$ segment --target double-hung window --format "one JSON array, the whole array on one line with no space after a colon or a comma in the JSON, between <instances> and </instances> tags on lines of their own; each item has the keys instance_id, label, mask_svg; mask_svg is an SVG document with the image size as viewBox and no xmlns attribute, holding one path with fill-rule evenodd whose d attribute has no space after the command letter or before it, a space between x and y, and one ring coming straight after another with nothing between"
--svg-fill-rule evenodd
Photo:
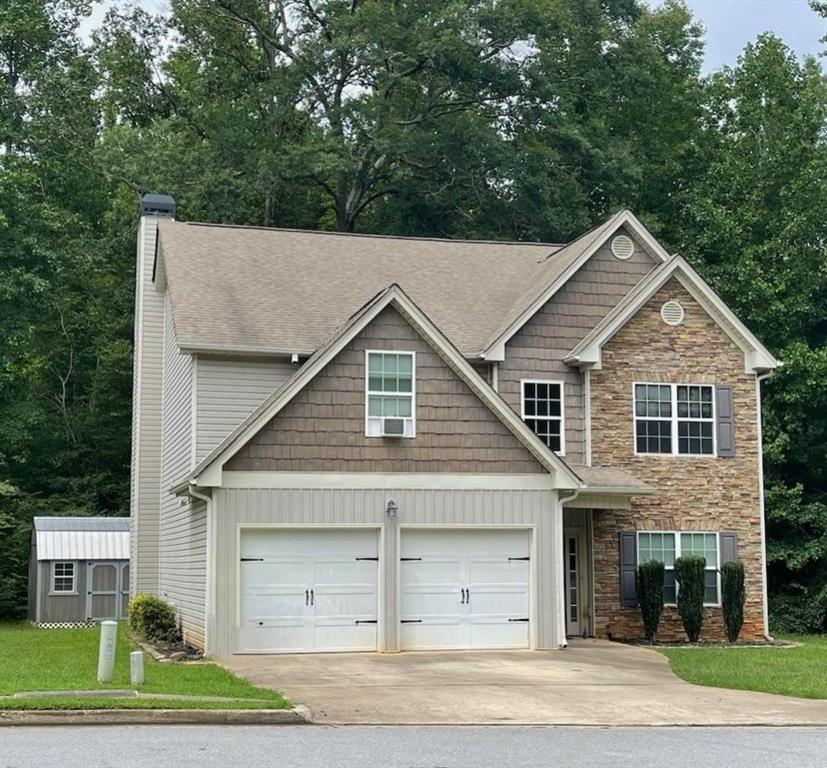
<instances>
[{"instance_id":1,"label":"double-hung window","mask_svg":"<svg viewBox=\"0 0 827 768\"><path fill-rule=\"evenodd\" d=\"M715 436L714 387L710 385L643 383L634 383L635 453L644 454L715 455Z\"/></svg>"},{"instance_id":2,"label":"double-hung window","mask_svg":"<svg viewBox=\"0 0 827 768\"><path fill-rule=\"evenodd\" d=\"M719 604L719 576L718 572L719 554L718 534L714 532L654 532L638 531L637 550L638 564L656 560L664 563L664 590L663 599L665 604L676 604L678 587L675 577L675 560L684 555L700 555L706 559L704 604L714 606Z\"/></svg>"},{"instance_id":3,"label":"double-hung window","mask_svg":"<svg viewBox=\"0 0 827 768\"><path fill-rule=\"evenodd\" d=\"M415 437L415 354L411 352L379 351L367 351L366 356L366 436L381 436L387 434L396 434L401 437ZM395 431L401 422L401 432Z\"/></svg>"},{"instance_id":4,"label":"double-hung window","mask_svg":"<svg viewBox=\"0 0 827 768\"><path fill-rule=\"evenodd\" d=\"M70 561L65 562L57 561L52 564L52 593L73 593L76 591L75 586L75 563Z\"/></svg>"},{"instance_id":5,"label":"double-hung window","mask_svg":"<svg viewBox=\"0 0 827 768\"><path fill-rule=\"evenodd\" d=\"M531 380L522 380L521 414L524 421L551 450L562 455L565 453L564 413L564 404L563 383L559 381Z\"/></svg>"}]
</instances>

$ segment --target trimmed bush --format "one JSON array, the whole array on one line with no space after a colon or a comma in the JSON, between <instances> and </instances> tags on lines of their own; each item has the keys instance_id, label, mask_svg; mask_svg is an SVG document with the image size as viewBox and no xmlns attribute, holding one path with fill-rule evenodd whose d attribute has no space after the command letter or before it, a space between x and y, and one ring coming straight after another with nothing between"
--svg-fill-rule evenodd
<instances>
[{"instance_id":1,"label":"trimmed bush","mask_svg":"<svg viewBox=\"0 0 827 768\"><path fill-rule=\"evenodd\" d=\"M723 619L725 625L727 638L730 643L736 642L743 624L744 616L745 592L745 569L742 561L737 560L724 563L721 568L722 606Z\"/></svg>"},{"instance_id":2,"label":"trimmed bush","mask_svg":"<svg viewBox=\"0 0 827 768\"><path fill-rule=\"evenodd\" d=\"M651 643L655 641L663 607L664 571L664 566L662 562L652 560L638 566L636 573L636 588L638 603L641 610L646 639Z\"/></svg>"},{"instance_id":3,"label":"trimmed bush","mask_svg":"<svg viewBox=\"0 0 827 768\"><path fill-rule=\"evenodd\" d=\"M695 555L689 555L678 558L675 562L675 576L678 586L677 607L685 631L690 642L694 643L698 641L703 623L704 617L704 610L703 606L705 587L705 571L706 563L705 558Z\"/></svg>"},{"instance_id":4,"label":"trimmed bush","mask_svg":"<svg viewBox=\"0 0 827 768\"><path fill-rule=\"evenodd\" d=\"M130 601L128 609L129 626L140 638L152 642L174 642L179 640L181 636L174 607L159 598L149 594L138 594Z\"/></svg>"}]
</instances>

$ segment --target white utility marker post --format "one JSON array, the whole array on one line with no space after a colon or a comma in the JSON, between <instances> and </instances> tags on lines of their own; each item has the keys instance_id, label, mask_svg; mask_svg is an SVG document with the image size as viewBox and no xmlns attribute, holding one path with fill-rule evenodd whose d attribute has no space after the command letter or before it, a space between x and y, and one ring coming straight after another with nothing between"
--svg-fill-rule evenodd
<instances>
[{"instance_id":1,"label":"white utility marker post","mask_svg":"<svg viewBox=\"0 0 827 768\"><path fill-rule=\"evenodd\" d=\"M131 684L134 686L141 686L144 682L144 659L143 652L139 650L130 653L130 662Z\"/></svg>"},{"instance_id":2,"label":"white utility marker post","mask_svg":"<svg viewBox=\"0 0 827 768\"><path fill-rule=\"evenodd\" d=\"M117 631L117 621L108 620L101 622L100 642L97 678L99 682L111 682L113 678L116 647Z\"/></svg>"}]
</instances>

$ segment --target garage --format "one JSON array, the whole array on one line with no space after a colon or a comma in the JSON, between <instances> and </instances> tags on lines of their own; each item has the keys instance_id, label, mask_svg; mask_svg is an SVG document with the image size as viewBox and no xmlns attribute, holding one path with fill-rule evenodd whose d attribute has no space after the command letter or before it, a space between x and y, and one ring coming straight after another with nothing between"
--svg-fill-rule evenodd
<instances>
[{"instance_id":1,"label":"garage","mask_svg":"<svg viewBox=\"0 0 827 768\"><path fill-rule=\"evenodd\" d=\"M241 589L239 643L239 651L256 653L277 652L372 651L377 650L378 610L378 529L308 529L286 528L282 529L242 529L240 544L240 583Z\"/></svg>"},{"instance_id":2,"label":"garage","mask_svg":"<svg viewBox=\"0 0 827 768\"><path fill-rule=\"evenodd\" d=\"M401 536L400 578L401 606L401 650L529 648L530 584L530 532L526 530L500 529L435 529L403 529Z\"/></svg>"}]
</instances>

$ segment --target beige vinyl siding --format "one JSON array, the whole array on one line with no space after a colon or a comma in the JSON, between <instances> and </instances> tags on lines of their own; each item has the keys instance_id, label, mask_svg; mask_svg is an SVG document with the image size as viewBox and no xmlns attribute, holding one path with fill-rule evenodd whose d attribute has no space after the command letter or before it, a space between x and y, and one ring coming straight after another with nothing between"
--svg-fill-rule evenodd
<instances>
[{"instance_id":1,"label":"beige vinyl siding","mask_svg":"<svg viewBox=\"0 0 827 768\"><path fill-rule=\"evenodd\" d=\"M655 259L645 251L630 232L623 230L635 243L635 253L626 261L616 259L610 249L611 239L588 260L558 293L553 296L507 343L504 361L498 367L498 391L514 410L520 413L521 407L520 381L525 378L534 379L563 380L564 384L565 406L566 458L569 463L585 463L585 436L583 374L563 362L565 355L642 279L656 266Z\"/></svg>"},{"instance_id":2,"label":"beige vinyl siding","mask_svg":"<svg viewBox=\"0 0 827 768\"><path fill-rule=\"evenodd\" d=\"M216 655L234 653L237 647L237 620L239 608L239 532L241 526L271 525L300 526L338 526L363 525L380 529L380 650L397 650L399 643L399 619L397 601L398 540L401 526L507 526L533 528L535 532L532 547L534 637L537 648L557 648L558 614L562 592L558 574L562 552L562 519L555 491L523 490L471 490L367 489L217 489L213 498L214 528L212 542L214 561L209 620L210 653ZM389 520L384 512L389 498L397 501L398 513L396 520Z\"/></svg>"},{"instance_id":3,"label":"beige vinyl siding","mask_svg":"<svg viewBox=\"0 0 827 768\"><path fill-rule=\"evenodd\" d=\"M159 568L159 527L161 472L161 417L164 315L163 297L155 288L153 281L154 262L157 234L158 217L150 216L141 218L138 234L136 281L136 305L133 374L133 408L130 504L131 526L131 594L142 592L157 593Z\"/></svg>"},{"instance_id":4,"label":"beige vinyl siding","mask_svg":"<svg viewBox=\"0 0 827 768\"><path fill-rule=\"evenodd\" d=\"M160 542L161 546L160 569L160 596L175 606L183 629L185 641L199 647L203 647L206 577L206 513L204 502L192 503L189 499L172 494L171 489L185 481L192 466L192 409L193 363L191 355L179 353L170 301L167 297L165 312L164 361L164 392L162 425L163 437Z\"/></svg>"},{"instance_id":5,"label":"beige vinyl siding","mask_svg":"<svg viewBox=\"0 0 827 768\"><path fill-rule=\"evenodd\" d=\"M199 356L197 360L196 386L197 390L196 430L197 434L196 462L200 461L228 435L246 417L284 381L300 367L286 362L232 358L223 358Z\"/></svg>"}]
</instances>

